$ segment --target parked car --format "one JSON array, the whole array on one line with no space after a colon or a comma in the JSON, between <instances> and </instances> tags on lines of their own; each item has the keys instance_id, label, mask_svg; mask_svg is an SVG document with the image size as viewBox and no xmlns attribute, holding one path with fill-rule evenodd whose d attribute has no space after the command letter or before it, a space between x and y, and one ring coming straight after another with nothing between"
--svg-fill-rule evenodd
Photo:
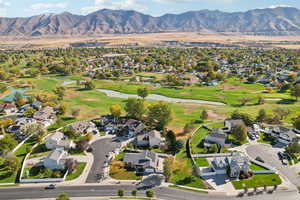
<instances>
[{"instance_id":1,"label":"parked car","mask_svg":"<svg viewBox=\"0 0 300 200\"><path fill-rule=\"evenodd\" d=\"M45 189L56 189L56 185L55 184L51 184L47 186L46 185Z\"/></svg>"}]
</instances>

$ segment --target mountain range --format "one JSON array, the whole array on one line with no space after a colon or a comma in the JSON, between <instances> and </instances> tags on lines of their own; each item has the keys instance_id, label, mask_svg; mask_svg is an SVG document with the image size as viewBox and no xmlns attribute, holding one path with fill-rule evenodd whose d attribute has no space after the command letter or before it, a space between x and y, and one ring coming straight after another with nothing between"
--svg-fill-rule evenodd
<instances>
[{"instance_id":1,"label":"mountain range","mask_svg":"<svg viewBox=\"0 0 300 200\"><path fill-rule=\"evenodd\" d=\"M234 32L246 34L273 35L300 35L300 9L289 7L279 7L277 8L257 9L244 12L228 12L204 10L196 11L191 11L180 14L166 14L159 17L155 17L131 10L116 10L104 9L85 15L77 15L66 12L59 14L46 14L23 18L0 18L0 35L5 36L54 36L59 35L68 36L72 36L76 35L81 36L87 36L105 34L119 34L142 33L167 32L200 32L204 31L219 32Z\"/></svg>"}]
</instances>

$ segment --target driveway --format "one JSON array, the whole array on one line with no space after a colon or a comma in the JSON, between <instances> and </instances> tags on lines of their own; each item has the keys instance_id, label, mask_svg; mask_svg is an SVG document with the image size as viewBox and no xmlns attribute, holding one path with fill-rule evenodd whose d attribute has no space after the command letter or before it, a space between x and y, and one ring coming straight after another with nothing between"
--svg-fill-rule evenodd
<instances>
[{"instance_id":1,"label":"driveway","mask_svg":"<svg viewBox=\"0 0 300 200\"><path fill-rule=\"evenodd\" d=\"M95 142L91 144L92 152L92 153L94 157L94 161L91 169L87 178L86 183L97 183L98 181L97 177L99 173L100 174L103 174L104 164L104 163L107 159L106 157L108 154L116 149L121 147L121 143L118 142L114 142L112 138L105 138L107 139L102 139Z\"/></svg>"},{"instance_id":2,"label":"driveway","mask_svg":"<svg viewBox=\"0 0 300 200\"><path fill-rule=\"evenodd\" d=\"M255 144L257 145L252 145L246 148L246 151L249 156L254 159L258 156L262 158L265 162L267 164L274 167L275 168L288 179L292 183L297 186L300 186L300 177L298 174L299 171L296 171L296 168L284 165L282 163L279 159L277 153L284 150L282 148L274 147L264 144Z\"/></svg>"}]
</instances>

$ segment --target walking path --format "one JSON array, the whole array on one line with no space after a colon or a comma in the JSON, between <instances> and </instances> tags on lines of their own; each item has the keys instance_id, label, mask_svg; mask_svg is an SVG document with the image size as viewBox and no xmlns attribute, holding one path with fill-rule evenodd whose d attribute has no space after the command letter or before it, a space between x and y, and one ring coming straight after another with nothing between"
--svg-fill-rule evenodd
<instances>
[{"instance_id":1,"label":"walking path","mask_svg":"<svg viewBox=\"0 0 300 200\"><path fill-rule=\"evenodd\" d=\"M227 105L221 102L208 101L202 100L186 99L176 98L172 98L161 95L154 94L150 94L145 98L149 100L162 101L173 103L187 103L204 104L222 106L224 106ZM101 89L97 89L97 91L104 93L108 96L110 97L119 98L126 98L124 99L131 98L139 98L139 96L134 94L128 94L115 91L111 90Z\"/></svg>"}]
</instances>

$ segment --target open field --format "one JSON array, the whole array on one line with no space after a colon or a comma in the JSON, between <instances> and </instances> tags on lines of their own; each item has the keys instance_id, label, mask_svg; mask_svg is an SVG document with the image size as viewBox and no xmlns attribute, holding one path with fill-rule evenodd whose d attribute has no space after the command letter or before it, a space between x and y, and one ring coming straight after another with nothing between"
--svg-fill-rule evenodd
<instances>
[{"instance_id":1,"label":"open field","mask_svg":"<svg viewBox=\"0 0 300 200\"><path fill-rule=\"evenodd\" d=\"M90 41L107 42L110 44L107 46L120 46L125 45L131 43L137 43L141 46L151 46L159 43L163 41L197 42L210 42L226 44L240 44L240 46L248 46L244 43L268 44L273 42L272 46L275 47L291 48L292 49L300 47L298 45L279 43L283 41L291 42L295 42L300 41L300 36L261 36L243 35L236 33L213 33L205 32L201 33L179 32L174 33L162 33L140 34L124 34L120 35L116 34L113 35L109 34L105 34L97 36L93 36L89 37L85 36L81 37L77 36L71 37L31 37L27 38L21 37L0 37L0 48L10 47L13 48L44 48L67 47L70 43L85 42Z\"/></svg>"}]
</instances>

